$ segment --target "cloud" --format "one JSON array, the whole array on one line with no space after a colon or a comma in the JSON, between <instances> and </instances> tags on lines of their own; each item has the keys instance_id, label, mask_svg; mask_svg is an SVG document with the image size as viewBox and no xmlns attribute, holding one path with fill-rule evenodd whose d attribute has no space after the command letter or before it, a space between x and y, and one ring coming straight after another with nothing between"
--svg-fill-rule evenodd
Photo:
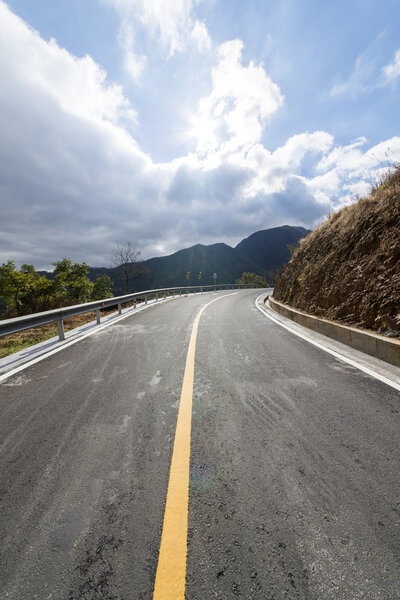
<instances>
[{"instance_id":1,"label":"cloud","mask_svg":"<svg viewBox=\"0 0 400 600\"><path fill-rule=\"evenodd\" d=\"M291 176L285 181L285 186L282 192L272 194L266 197L266 205L268 209L270 221L274 215L279 214L281 219L290 224L309 226L310 222L314 224L320 220L327 212L327 206L318 201L306 183L300 177Z\"/></svg>"},{"instance_id":2,"label":"cloud","mask_svg":"<svg viewBox=\"0 0 400 600\"><path fill-rule=\"evenodd\" d=\"M193 18L193 0L102 0L112 6L118 14L121 22L119 36L120 43L125 55L124 64L127 71L136 82L140 79L146 62L146 57L136 51L138 30L143 30L156 42L160 45L167 54L166 58L171 58L175 53L183 51L192 40L200 53L211 49L211 40L205 23Z\"/></svg>"},{"instance_id":3,"label":"cloud","mask_svg":"<svg viewBox=\"0 0 400 600\"><path fill-rule=\"evenodd\" d=\"M191 36L197 45L199 51L204 52L210 50L212 45L211 39L206 26L202 21L196 20L191 33Z\"/></svg>"},{"instance_id":4,"label":"cloud","mask_svg":"<svg viewBox=\"0 0 400 600\"><path fill-rule=\"evenodd\" d=\"M136 120L137 115L130 103L124 96L121 87L107 82L105 71L88 56L77 58L58 46L54 39L47 43L33 30L27 27L24 22L9 11L4 3L0 3L0 19L1 23L0 38L2 83L4 90L15 89L19 97L16 101L29 101L22 95L22 85L36 93L45 95L49 102L54 102L66 113L75 117L98 122L104 120L117 123L122 119ZM2 98L7 102L6 93Z\"/></svg>"},{"instance_id":5,"label":"cloud","mask_svg":"<svg viewBox=\"0 0 400 600\"><path fill-rule=\"evenodd\" d=\"M146 63L146 58L144 55L140 55L134 52L134 34L133 29L129 26L127 22L123 22L120 27L120 30L118 35L119 43L123 49L124 57L124 65L125 69L134 81L138 82L140 79Z\"/></svg>"},{"instance_id":6,"label":"cloud","mask_svg":"<svg viewBox=\"0 0 400 600\"><path fill-rule=\"evenodd\" d=\"M400 76L400 48L395 53L392 62L378 70L376 57L373 51L381 36L380 34L375 42L357 57L352 71L347 79L338 79L331 89L329 93L331 97L347 96L355 99L362 95L384 87L393 82Z\"/></svg>"},{"instance_id":7,"label":"cloud","mask_svg":"<svg viewBox=\"0 0 400 600\"><path fill-rule=\"evenodd\" d=\"M384 83L388 84L396 80L400 75L400 48L395 53L394 57L392 62L382 68L382 72Z\"/></svg>"},{"instance_id":8,"label":"cloud","mask_svg":"<svg viewBox=\"0 0 400 600\"><path fill-rule=\"evenodd\" d=\"M307 182L308 187L321 202L331 202L334 208L344 204L349 204L359 197L368 194L372 185L377 183L384 172L386 172L391 163L400 162L400 136L394 136L367 149L362 150L367 144L367 138L361 137L347 145L333 147L331 151L323 156L315 166L316 176Z\"/></svg>"},{"instance_id":9,"label":"cloud","mask_svg":"<svg viewBox=\"0 0 400 600\"><path fill-rule=\"evenodd\" d=\"M318 155L332 147L333 137L323 132L312 133L292 137L272 154L260 144L247 153L236 153L230 157L226 156L217 166L210 168L208 161L186 162L182 160L174 175L167 193L168 203L172 210L175 204L178 213L185 224L184 236L187 242L197 243L199 239L214 241L215 237L222 228L224 233L223 239L234 243L235 237L246 231L250 233L260 228L277 226L285 223L309 226L320 221L321 217L330 210L324 199L321 203L308 185L308 180L295 175L308 152Z\"/></svg>"},{"instance_id":10,"label":"cloud","mask_svg":"<svg viewBox=\"0 0 400 600\"><path fill-rule=\"evenodd\" d=\"M253 170L254 175L243 193L248 197L260 194L267 195L275 193L281 193L285 188L287 180L294 175L301 175L303 161L309 156L316 160L333 146L333 137L326 132L318 131L317 132L300 134L291 137L280 147L271 153L260 144L253 146L245 156L246 165Z\"/></svg>"},{"instance_id":11,"label":"cloud","mask_svg":"<svg viewBox=\"0 0 400 600\"><path fill-rule=\"evenodd\" d=\"M397 162L400 157L400 137L395 136L369 148L367 151L362 151L362 147L367 144L367 138L361 137L347 145L334 147L331 152L326 155L320 160L316 166L317 172L325 172L334 167L344 172L348 172L353 177L360 177L367 173L369 175L383 164L387 165L391 162Z\"/></svg>"},{"instance_id":12,"label":"cloud","mask_svg":"<svg viewBox=\"0 0 400 600\"><path fill-rule=\"evenodd\" d=\"M241 192L243 186L252 175L251 171L227 165L222 165L216 169L208 170L190 168L190 166L182 165L176 172L167 193L167 200L172 203L177 203L185 206L185 210L190 209L193 204L197 202L203 203L204 202L222 203L225 205L229 202L236 201Z\"/></svg>"},{"instance_id":13,"label":"cloud","mask_svg":"<svg viewBox=\"0 0 400 600\"><path fill-rule=\"evenodd\" d=\"M10 258L44 267L63 256L95 265L108 265L114 243L130 240L148 257L177 250L190 244L223 241L233 244L256 230L286 224L312 226L342 199L347 200L374 172L385 164L388 146L392 160L400 160L400 138L396 137L369 148L364 137L346 146L336 146L332 135L324 131L305 132L292 136L272 152L262 144L262 133L284 101L282 92L267 74L262 64L243 63L241 40L228 41L219 47L212 73L210 90L200 101L197 113L197 149L170 162L156 163L140 147L134 137L137 114L121 88L109 81L106 72L90 57L75 57L53 40L46 42L0 1L0 64L3 91L0 95L0 195L1 207L0 234L0 262ZM192 21L188 27L189 37L195 25Z\"/></svg>"},{"instance_id":14,"label":"cloud","mask_svg":"<svg viewBox=\"0 0 400 600\"><path fill-rule=\"evenodd\" d=\"M375 88L376 86L375 78L376 68L376 61L369 56L369 52L366 51L358 56L355 62L352 73L350 75L346 80L340 80L330 89L330 96L333 97L346 95L355 98Z\"/></svg>"},{"instance_id":15,"label":"cloud","mask_svg":"<svg viewBox=\"0 0 400 600\"><path fill-rule=\"evenodd\" d=\"M58 46L54 40L47 43L0 2L0 67L4 92L0 97L0 128L2 132L0 147L0 194L2 205L1 236L1 255L6 258L12 256L40 262L70 251L76 255L76 248L85 246L85 256L95 264L101 238L106 246L127 227L126 223L140 213L140 200L157 198L163 183L165 168L157 168L157 189L153 188L152 161L139 148L125 128L126 121L134 119L137 115L119 87L108 83L104 72L90 57L76 58ZM136 206L132 206L135 184L139 187ZM118 219L125 221L124 225L118 224ZM117 208L115 216L110 207Z\"/></svg>"},{"instance_id":16,"label":"cloud","mask_svg":"<svg viewBox=\"0 0 400 600\"><path fill-rule=\"evenodd\" d=\"M222 43L218 49L218 61L212 72L212 90L210 94L200 100L198 111L194 119L194 131L198 138L197 151L204 154L215 152L218 148L220 153L230 153L240 148L254 144L259 141L268 118L273 115L282 104L284 98L279 88L267 75L262 65L256 65L251 61L248 66L242 66L242 58L243 42L238 39Z\"/></svg>"}]
</instances>

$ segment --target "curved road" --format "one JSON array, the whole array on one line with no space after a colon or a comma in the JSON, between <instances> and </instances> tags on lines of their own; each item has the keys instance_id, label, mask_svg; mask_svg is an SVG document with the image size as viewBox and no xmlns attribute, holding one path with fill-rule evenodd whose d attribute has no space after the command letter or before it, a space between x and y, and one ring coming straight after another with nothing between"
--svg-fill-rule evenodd
<instances>
[{"instance_id":1,"label":"curved road","mask_svg":"<svg viewBox=\"0 0 400 600\"><path fill-rule=\"evenodd\" d=\"M131 316L30 367L0 384L0 515L1 567L0 598L10 600L147 600L153 597L175 431L189 342L196 314L213 298L225 296L207 307L199 321L194 372L186 584L187 600L235 599L256 600L396 600L400 591L399 546L399 393L286 331L259 312L254 303L259 290L200 295L168 301Z\"/></svg>"}]
</instances>

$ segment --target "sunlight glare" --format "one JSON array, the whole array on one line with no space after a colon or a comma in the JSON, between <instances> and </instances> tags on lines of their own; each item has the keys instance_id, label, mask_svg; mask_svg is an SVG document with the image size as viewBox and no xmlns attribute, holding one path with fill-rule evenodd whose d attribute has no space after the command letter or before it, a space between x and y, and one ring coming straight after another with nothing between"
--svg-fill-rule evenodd
<instances>
[{"instance_id":1,"label":"sunlight glare","mask_svg":"<svg viewBox=\"0 0 400 600\"><path fill-rule=\"evenodd\" d=\"M198 113L190 118L191 125L189 132L190 137L196 140L198 151L204 152L215 148L217 142L216 127L216 122L211 116L203 113Z\"/></svg>"}]
</instances>

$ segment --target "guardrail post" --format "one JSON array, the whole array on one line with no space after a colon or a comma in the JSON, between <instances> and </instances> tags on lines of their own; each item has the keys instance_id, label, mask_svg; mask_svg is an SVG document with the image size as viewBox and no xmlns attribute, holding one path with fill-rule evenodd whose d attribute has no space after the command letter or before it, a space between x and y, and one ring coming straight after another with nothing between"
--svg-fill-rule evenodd
<instances>
[{"instance_id":1,"label":"guardrail post","mask_svg":"<svg viewBox=\"0 0 400 600\"><path fill-rule=\"evenodd\" d=\"M59 340L61 341L65 340L65 337L63 319L61 318L57 320L57 324L58 330Z\"/></svg>"},{"instance_id":2,"label":"guardrail post","mask_svg":"<svg viewBox=\"0 0 400 600\"><path fill-rule=\"evenodd\" d=\"M148 302L147 298L147 295L145 295L145 302L146 306Z\"/></svg>"},{"instance_id":3,"label":"guardrail post","mask_svg":"<svg viewBox=\"0 0 400 600\"><path fill-rule=\"evenodd\" d=\"M118 313L121 314L122 314L122 304L120 301L118 304Z\"/></svg>"},{"instance_id":4,"label":"guardrail post","mask_svg":"<svg viewBox=\"0 0 400 600\"><path fill-rule=\"evenodd\" d=\"M96 309L96 318L97 324L100 324L100 309Z\"/></svg>"},{"instance_id":5,"label":"guardrail post","mask_svg":"<svg viewBox=\"0 0 400 600\"><path fill-rule=\"evenodd\" d=\"M179 290L179 296L183 295L182 294L182 290Z\"/></svg>"},{"instance_id":6,"label":"guardrail post","mask_svg":"<svg viewBox=\"0 0 400 600\"><path fill-rule=\"evenodd\" d=\"M158 293L156 293L156 301L158 301Z\"/></svg>"},{"instance_id":7,"label":"guardrail post","mask_svg":"<svg viewBox=\"0 0 400 600\"><path fill-rule=\"evenodd\" d=\"M166 300L167 294L168 293L164 292L164 300Z\"/></svg>"}]
</instances>

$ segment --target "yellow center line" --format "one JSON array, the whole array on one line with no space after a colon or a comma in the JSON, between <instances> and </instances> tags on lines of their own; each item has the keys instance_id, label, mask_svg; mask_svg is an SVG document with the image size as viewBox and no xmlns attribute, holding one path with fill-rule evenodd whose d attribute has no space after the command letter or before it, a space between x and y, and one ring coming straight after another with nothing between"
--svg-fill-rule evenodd
<instances>
[{"instance_id":1,"label":"yellow center line","mask_svg":"<svg viewBox=\"0 0 400 600\"><path fill-rule=\"evenodd\" d=\"M186 571L188 516L190 453L192 406L196 342L199 322L204 310L213 303L227 296L225 295L208 302L198 313L194 322L190 339L186 361L172 457L159 556L154 589L153 600L184 600Z\"/></svg>"}]
</instances>

